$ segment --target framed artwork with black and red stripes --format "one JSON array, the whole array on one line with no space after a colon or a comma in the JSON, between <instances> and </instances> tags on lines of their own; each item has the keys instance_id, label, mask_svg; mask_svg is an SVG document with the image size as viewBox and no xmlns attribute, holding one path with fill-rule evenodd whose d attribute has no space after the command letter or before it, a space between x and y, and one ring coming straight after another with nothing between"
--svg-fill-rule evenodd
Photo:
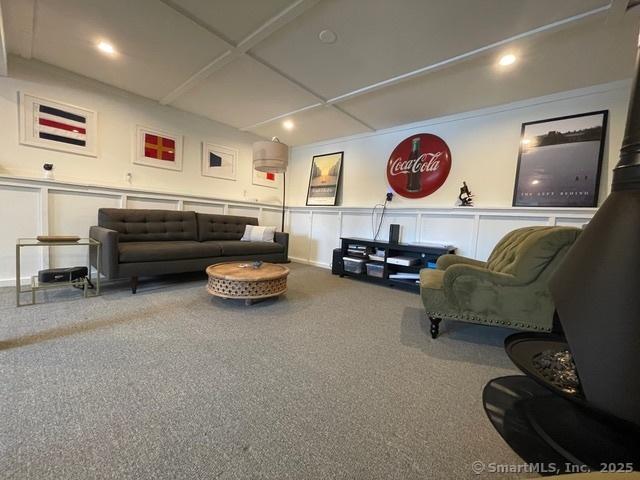
<instances>
[{"instance_id":1,"label":"framed artwork with black and red stripes","mask_svg":"<svg viewBox=\"0 0 640 480\"><path fill-rule=\"evenodd\" d=\"M19 96L20 130L20 144L88 156L97 157L97 113L87 109L52 100L42 98L22 92Z\"/></svg>"},{"instance_id":2,"label":"framed artwork with black and red stripes","mask_svg":"<svg viewBox=\"0 0 640 480\"><path fill-rule=\"evenodd\" d=\"M142 126L137 126L136 131L136 149L134 154L133 163L135 164L179 171L182 171L182 136L174 133Z\"/></svg>"}]
</instances>

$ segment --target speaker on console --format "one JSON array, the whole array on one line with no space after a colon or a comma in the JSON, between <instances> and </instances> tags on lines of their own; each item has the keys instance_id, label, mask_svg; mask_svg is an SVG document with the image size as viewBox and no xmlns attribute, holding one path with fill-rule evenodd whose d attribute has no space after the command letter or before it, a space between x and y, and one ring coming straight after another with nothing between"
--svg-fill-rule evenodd
<instances>
[{"instance_id":1,"label":"speaker on console","mask_svg":"<svg viewBox=\"0 0 640 480\"><path fill-rule=\"evenodd\" d=\"M390 225L389 236L389 243L394 244L395 244L399 243L400 229L400 225L398 224L392 224Z\"/></svg>"},{"instance_id":2,"label":"speaker on console","mask_svg":"<svg viewBox=\"0 0 640 480\"><path fill-rule=\"evenodd\" d=\"M332 274L337 275L342 275L344 272L344 266L342 248L338 248L333 250L332 270Z\"/></svg>"}]
</instances>

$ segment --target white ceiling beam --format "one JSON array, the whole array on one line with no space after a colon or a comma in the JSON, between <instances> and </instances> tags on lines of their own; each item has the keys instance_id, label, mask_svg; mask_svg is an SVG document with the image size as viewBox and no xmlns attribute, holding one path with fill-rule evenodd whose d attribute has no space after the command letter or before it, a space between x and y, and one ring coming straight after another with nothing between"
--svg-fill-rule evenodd
<instances>
[{"instance_id":1,"label":"white ceiling beam","mask_svg":"<svg viewBox=\"0 0 640 480\"><path fill-rule=\"evenodd\" d=\"M629 0L612 0L606 21L608 25L614 26L619 24L625 16L629 4Z\"/></svg>"},{"instance_id":2,"label":"white ceiling beam","mask_svg":"<svg viewBox=\"0 0 640 480\"><path fill-rule=\"evenodd\" d=\"M284 114L273 117L268 119L245 127L240 128L239 130L244 131L248 131L261 126L284 118L306 111L312 110L325 104L321 102L318 102Z\"/></svg>"},{"instance_id":3,"label":"white ceiling beam","mask_svg":"<svg viewBox=\"0 0 640 480\"><path fill-rule=\"evenodd\" d=\"M12 17L12 22L16 22L12 26L12 32L17 33L17 38L14 39L17 52L20 56L26 59L31 59L33 55L36 14L37 4L36 0L19 0L21 1L11 8L15 18Z\"/></svg>"},{"instance_id":4,"label":"white ceiling beam","mask_svg":"<svg viewBox=\"0 0 640 480\"><path fill-rule=\"evenodd\" d=\"M327 100L322 98L294 80L286 77L297 84L321 101L317 104L306 107L302 110L308 110L322 106L331 106L340 112L348 116L372 131L375 130L365 122L342 109L336 105L337 103L414 78L469 59L476 56L487 53L514 42L545 33L550 33L567 27L571 25L597 15L604 15L613 5L607 5L557 21L485 46L439 62L357 89ZM301 110L295 110L240 129L244 131L273 122L300 112ZM257 61L285 77L285 75L266 63L252 56ZM628 0L612 0L616 2L628 2Z\"/></svg>"},{"instance_id":5,"label":"white ceiling beam","mask_svg":"<svg viewBox=\"0 0 640 480\"><path fill-rule=\"evenodd\" d=\"M8 74L7 53L5 36L4 29L4 18L2 14L2 6L0 2L0 76L7 76Z\"/></svg>"},{"instance_id":6,"label":"white ceiling beam","mask_svg":"<svg viewBox=\"0 0 640 480\"><path fill-rule=\"evenodd\" d=\"M276 31L290 22L319 2L321 0L298 0L268 20L264 24L241 41L236 46L213 28L200 19L178 5L172 0L160 0L166 5L183 16L205 29L219 41L223 43L228 50L193 74L159 101L164 105L169 104L205 80L211 75L251 49Z\"/></svg>"},{"instance_id":7,"label":"white ceiling beam","mask_svg":"<svg viewBox=\"0 0 640 480\"><path fill-rule=\"evenodd\" d=\"M489 52L518 41L539 35L545 33L549 33L560 30L581 21L598 15L602 15L610 9L611 5L606 5L601 7L542 26L491 44L487 45L421 68L372 84L332 98L326 102L330 104L340 102L409 80L452 65Z\"/></svg>"},{"instance_id":8,"label":"white ceiling beam","mask_svg":"<svg viewBox=\"0 0 640 480\"><path fill-rule=\"evenodd\" d=\"M321 96L297 80L281 71L277 68L269 63L253 55L249 52L246 52L245 55L278 75L290 83L311 96L319 103L298 109L293 112L288 112L282 115L279 115L258 123L260 125L272 122L293 114L321 106L328 107L345 115L358 123L369 131L375 131L372 127L360 119L351 114L349 114L342 109L328 103L326 98ZM256 125L240 128L244 131L254 127Z\"/></svg>"},{"instance_id":9,"label":"white ceiling beam","mask_svg":"<svg viewBox=\"0 0 640 480\"><path fill-rule=\"evenodd\" d=\"M237 44L237 49L243 53L254 47L267 38L272 34L292 21L317 4L321 0L298 0L267 21L260 27Z\"/></svg>"}]
</instances>

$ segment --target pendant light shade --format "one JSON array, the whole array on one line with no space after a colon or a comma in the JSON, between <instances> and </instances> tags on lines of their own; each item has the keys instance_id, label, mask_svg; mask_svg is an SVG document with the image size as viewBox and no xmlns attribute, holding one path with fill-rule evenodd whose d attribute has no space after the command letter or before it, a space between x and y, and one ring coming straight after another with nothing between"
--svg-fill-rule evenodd
<instances>
[{"instance_id":1,"label":"pendant light shade","mask_svg":"<svg viewBox=\"0 0 640 480\"><path fill-rule=\"evenodd\" d=\"M281 173L286 171L288 164L288 146L282 143L275 137L270 141L258 141L253 144L253 168L258 171L264 172Z\"/></svg>"}]
</instances>

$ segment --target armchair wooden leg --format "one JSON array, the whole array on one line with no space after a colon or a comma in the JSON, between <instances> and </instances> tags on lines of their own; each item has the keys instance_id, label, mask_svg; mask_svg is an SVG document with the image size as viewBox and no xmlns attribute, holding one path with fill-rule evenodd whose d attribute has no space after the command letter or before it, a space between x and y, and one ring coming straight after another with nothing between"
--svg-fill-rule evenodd
<instances>
[{"instance_id":1,"label":"armchair wooden leg","mask_svg":"<svg viewBox=\"0 0 640 480\"><path fill-rule=\"evenodd\" d=\"M132 294L136 294L138 285L138 277L136 276L132 276L130 280Z\"/></svg>"},{"instance_id":2,"label":"armchair wooden leg","mask_svg":"<svg viewBox=\"0 0 640 480\"><path fill-rule=\"evenodd\" d=\"M439 325L442 319L438 318L429 316L430 322L431 322L430 331L431 335L433 339L436 339L439 333Z\"/></svg>"}]
</instances>

